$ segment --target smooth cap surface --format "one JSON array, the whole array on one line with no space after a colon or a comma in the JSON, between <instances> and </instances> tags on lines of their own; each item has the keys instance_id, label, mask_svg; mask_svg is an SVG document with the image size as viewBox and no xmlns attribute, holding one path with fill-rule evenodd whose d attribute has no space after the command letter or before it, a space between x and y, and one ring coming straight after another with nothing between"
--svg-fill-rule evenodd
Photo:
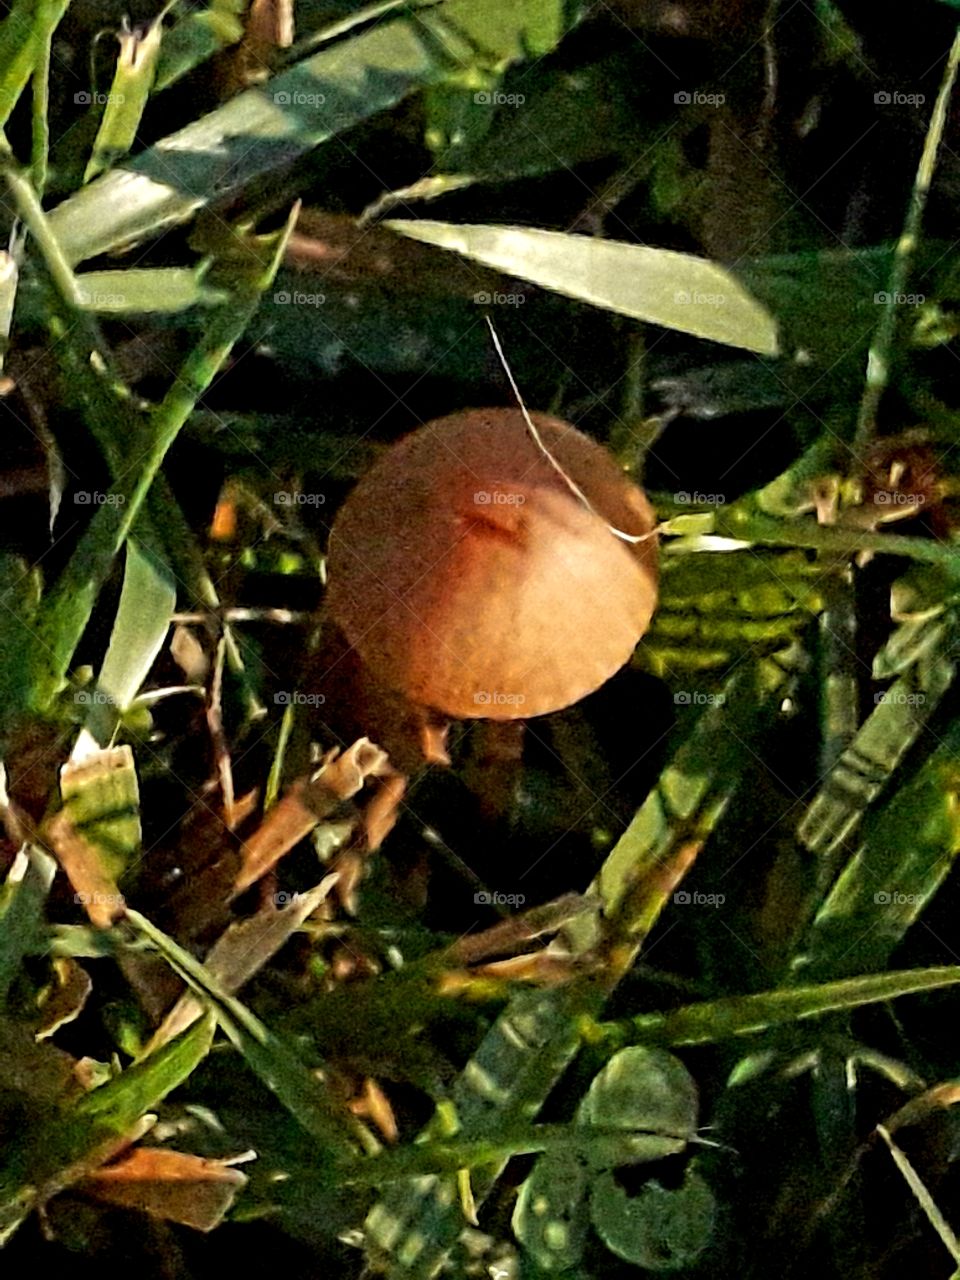
<instances>
[{"instance_id":1,"label":"smooth cap surface","mask_svg":"<svg viewBox=\"0 0 960 1280\"><path fill-rule=\"evenodd\" d=\"M656 523L650 503L602 447L564 422L539 413L531 415L546 447L588 499L594 513L576 496L533 439L519 409L470 410L431 422L393 445L355 487L338 513L330 538L327 599L332 616L378 679L412 700L455 718L514 719L559 710L596 689L627 661L650 621L657 599L657 539L632 544L616 537L608 524L634 536L649 533Z\"/></svg>"}]
</instances>

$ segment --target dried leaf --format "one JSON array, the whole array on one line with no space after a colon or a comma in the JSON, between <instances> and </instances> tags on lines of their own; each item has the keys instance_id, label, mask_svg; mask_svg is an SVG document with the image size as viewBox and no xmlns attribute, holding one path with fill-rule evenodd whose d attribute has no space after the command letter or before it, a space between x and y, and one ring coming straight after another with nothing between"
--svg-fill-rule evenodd
<instances>
[{"instance_id":1,"label":"dried leaf","mask_svg":"<svg viewBox=\"0 0 960 1280\"><path fill-rule=\"evenodd\" d=\"M341 803L356 794L370 778L381 777L388 767L386 754L366 738L361 738L339 756L332 753L315 777L297 781L269 812L260 827L243 844L243 862L235 884L235 894L241 893L258 880Z\"/></svg>"},{"instance_id":2,"label":"dried leaf","mask_svg":"<svg viewBox=\"0 0 960 1280\"><path fill-rule=\"evenodd\" d=\"M153 1216L207 1232L220 1224L239 1191L248 1181L245 1175L224 1161L159 1148L139 1147L115 1163L97 1171L80 1184L80 1189L112 1204L145 1212Z\"/></svg>"}]
</instances>

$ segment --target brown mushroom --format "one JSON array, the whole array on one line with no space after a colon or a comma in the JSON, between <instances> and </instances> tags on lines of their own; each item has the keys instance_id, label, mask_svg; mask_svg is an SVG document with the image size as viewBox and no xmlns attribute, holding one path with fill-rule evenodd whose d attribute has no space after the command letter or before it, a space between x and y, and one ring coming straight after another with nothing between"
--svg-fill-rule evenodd
<instances>
[{"instance_id":1,"label":"brown mushroom","mask_svg":"<svg viewBox=\"0 0 960 1280\"><path fill-rule=\"evenodd\" d=\"M352 491L336 518L330 537L328 605L332 616L375 677L413 703L452 718L515 719L556 711L594 691L625 663L649 624L657 599L657 554L654 513L646 499L602 447L563 421L538 413L531 418L556 467L532 436L520 409L485 409L461 412L429 423L391 447ZM643 538L637 542L624 541L614 530Z\"/></svg>"},{"instance_id":2,"label":"brown mushroom","mask_svg":"<svg viewBox=\"0 0 960 1280\"><path fill-rule=\"evenodd\" d=\"M367 733L388 751L395 770L367 807L364 819L365 847L376 849L395 821L408 774L424 763L446 763L445 730L453 719L517 720L558 710L593 692L626 662L649 624L657 599L657 551L654 512L644 496L600 445L560 420L538 413L531 416L543 447L534 438L520 410L498 408L466 411L428 423L389 448L349 495L335 519L329 545L327 605L335 626L314 662L312 681L327 689L323 720L345 741ZM353 885L360 866L354 854L344 855L345 878Z\"/></svg>"}]
</instances>

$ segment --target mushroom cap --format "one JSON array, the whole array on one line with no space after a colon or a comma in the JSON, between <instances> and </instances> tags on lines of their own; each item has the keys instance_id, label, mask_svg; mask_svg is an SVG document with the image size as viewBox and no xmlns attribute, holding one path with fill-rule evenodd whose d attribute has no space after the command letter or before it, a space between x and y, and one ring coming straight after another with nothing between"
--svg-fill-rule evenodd
<instances>
[{"instance_id":1,"label":"mushroom cap","mask_svg":"<svg viewBox=\"0 0 960 1280\"><path fill-rule=\"evenodd\" d=\"M454 718L514 719L552 712L575 702L600 686L625 663L648 626L657 600L657 538L630 544L612 533L610 526L632 535L649 534L656 518L642 491L623 474L606 450L568 424L540 412L531 415L545 446L589 501L592 511L575 494L533 439L520 410L495 408L464 411L429 423L395 443L358 483L338 512L330 536L327 599L331 615L377 679L412 700Z\"/></svg>"}]
</instances>

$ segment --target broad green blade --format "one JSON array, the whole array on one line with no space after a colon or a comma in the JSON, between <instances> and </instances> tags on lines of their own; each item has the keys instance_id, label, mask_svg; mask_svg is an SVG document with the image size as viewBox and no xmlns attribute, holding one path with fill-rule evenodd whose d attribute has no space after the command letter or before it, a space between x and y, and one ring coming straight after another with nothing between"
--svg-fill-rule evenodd
<instances>
[{"instance_id":1,"label":"broad green blade","mask_svg":"<svg viewBox=\"0 0 960 1280\"><path fill-rule=\"evenodd\" d=\"M670 250L531 228L491 225L462 225L424 220L397 220L384 224L407 236L454 251L512 276L638 320L767 355L779 354L777 328L773 317L726 268L704 259Z\"/></svg>"},{"instance_id":2,"label":"broad green blade","mask_svg":"<svg viewBox=\"0 0 960 1280\"><path fill-rule=\"evenodd\" d=\"M824 872L821 883L829 883L834 856L853 833L867 808L880 794L909 748L914 744L954 679L956 666L951 648L953 620L945 617L933 624L937 633L925 647L915 664L907 669L891 687L878 695L872 712L811 801L798 826L798 835L804 846L823 860Z\"/></svg>"},{"instance_id":3,"label":"broad green blade","mask_svg":"<svg viewBox=\"0 0 960 1280\"><path fill-rule=\"evenodd\" d=\"M67 259L74 264L122 245L129 245L185 220L214 201L220 201L273 172L286 169L299 156L419 90L482 60L510 61L525 56L528 35L541 52L552 26L550 8L538 0L497 0L499 21L491 21L492 9L473 0L443 0L439 4L408 10L320 51L264 83L252 88L91 183L52 212L49 221Z\"/></svg>"},{"instance_id":4,"label":"broad green blade","mask_svg":"<svg viewBox=\"0 0 960 1280\"><path fill-rule=\"evenodd\" d=\"M196 306L209 306L228 301L225 291L206 285L203 280L204 273L200 268L138 268L87 272L77 276L81 304L84 308L99 314L166 314L180 312Z\"/></svg>"},{"instance_id":5,"label":"broad green blade","mask_svg":"<svg viewBox=\"0 0 960 1280\"><path fill-rule=\"evenodd\" d=\"M667 544L661 557L660 600L650 628L639 644L632 663L682 688L696 682L694 673L729 667L747 652L775 652L797 638L823 606L825 568L802 552L756 550L685 553L675 544Z\"/></svg>"},{"instance_id":6,"label":"broad green blade","mask_svg":"<svg viewBox=\"0 0 960 1280\"><path fill-rule=\"evenodd\" d=\"M176 603L176 588L169 571L133 538L127 541L123 586L108 648L95 689L87 692L90 704L86 727L97 742L106 746L115 731L119 716L130 707L162 647Z\"/></svg>"},{"instance_id":7,"label":"broad green blade","mask_svg":"<svg viewBox=\"0 0 960 1280\"><path fill-rule=\"evenodd\" d=\"M955 723L915 776L899 788L889 801L866 818L862 843L848 863L815 918L805 943L793 960L793 972L804 981L881 968L945 880L960 849L960 727Z\"/></svg>"}]
</instances>

